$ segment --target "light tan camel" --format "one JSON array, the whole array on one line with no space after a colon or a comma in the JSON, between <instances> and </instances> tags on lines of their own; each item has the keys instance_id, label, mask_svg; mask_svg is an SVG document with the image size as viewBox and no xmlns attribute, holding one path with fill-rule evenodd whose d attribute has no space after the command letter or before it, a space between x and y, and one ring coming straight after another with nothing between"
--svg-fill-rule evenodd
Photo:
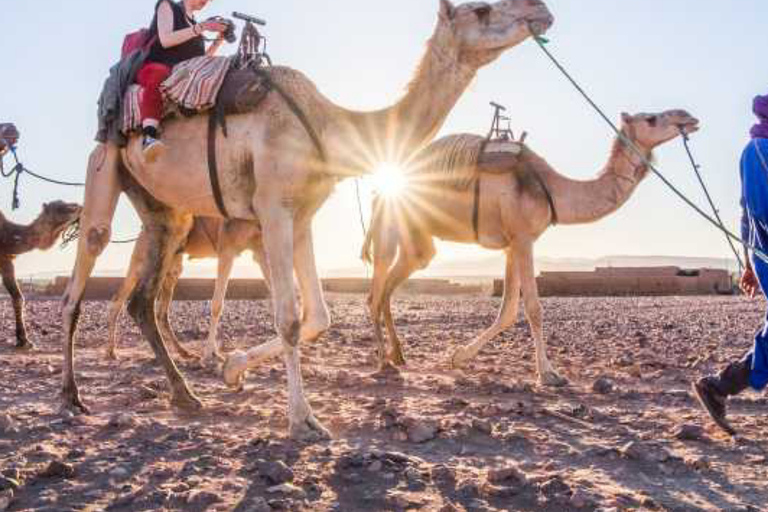
<instances>
[{"instance_id":1,"label":"light tan camel","mask_svg":"<svg viewBox=\"0 0 768 512\"><path fill-rule=\"evenodd\" d=\"M437 27L416 76L403 99L390 108L366 114L340 108L320 94L312 82L298 71L283 67L269 68L270 77L302 111L317 137L316 145L294 110L278 91L272 90L255 112L231 116L228 122L229 137L219 141L216 154L224 203L232 218L259 221L269 270L276 326L287 371L289 433L295 438L327 436L328 432L315 417L303 390L298 343L315 339L328 328L330 320L315 267L310 220L341 178L366 173L375 161L404 158L432 138L479 68L495 60L503 51L527 39L534 32L545 32L554 20L544 4L537 0L507 0L490 4L473 2L456 6L445 0L441 0ZM133 137L124 150L110 144L97 147L89 162L81 241L73 274L63 300L64 354L63 407L87 412L80 398L74 374L74 343L79 307L85 283L110 236L110 226L119 193L125 190L141 218L148 237L145 267L127 308L151 345L168 376L173 405L195 410L202 406L168 354L155 319L155 302L160 286L192 224L192 216L220 216L209 180L206 152L206 117L173 118L164 125L163 138L169 149L155 163L147 164L142 157L140 137ZM302 300L300 313L292 280L295 271Z\"/></svg>"},{"instance_id":2,"label":"light tan camel","mask_svg":"<svg viewBox=\"0 0 768 512\"><path fill-rule=\"evenodd\" d=\"M15 276L14 260L18 256L34 250L49 250L65 230L77 222L81 209L80 205L59 201L45 203L41 212L33 222L27 225L20 225L7 220L0 211L0 272L5 287L11 297L15 316L17 348L30 349L34 347L33 343L29 340L24 320L24 298Z\"/></svg>"},{"instance_id":3,"label":"light tan camel","mask_svg":"<svg viewBox=\"0 0 768 512\"><path fill-rule=\"evenodd\" d=\"M567 382L555 372L547 356L542 323L542 313L534 273L533 244L555 219L546 194L548 189L558 224L592 223L615 211L625 203L648 171L639 156L617 138L614 143L608 162L595 180L577 181L559 174L545 161L524 145L519 155L497 153L492 160L479 157L485 140L475 135L454 135L435 141L417 157L406 193L396 198L377 198L371 229L363 249L363 257L369 260L372 246L374 271L369 303L382 369L404 364L401 343L396 333L390 306L393 291L416 270L425 268L435 255L434 238L455 242L476 244L488 249L500 249L506 251L506 274L502 304L496 321L468 345L457 349L451 358L453 367L462 367L497 335L516 322L521 289L526 314L535 342L536 365L539 382L544 385L560 386ZM622 132L648 159L655 147L680 135L680 129L690 134L698 129L698 121L684 111L674 110L656 114L622 115ZM383 315L392 349L388 352L380 324ZM475 224L475 183L479 179L477 219Z\"/></svg>"},{"instance_id":4,"label":"light tan camel","mask_svg":"<svg viewBox=\"0 0 768 512\"><path fill-rule=\"evenodd\" d=\"M217 218L195 217L192 228L180 252L175 257L171 267L162 284L157 301L157 319L163 339L169 342L180 356L187 359L196 357L180 344L170 324L169 311L175 287L182 271L183 256L187 255L191 259L218 258L217 275L214 293L211 303L211 316L208 339L204 344L202 352L203 362L210 362L213 358L222 359L216 339L216 335L234 259L246 250L251 250L255 261L260 267L264 276L268 276L261 238L261 232L257 223L237 220L224 220ZM108 310L108 340L107 357L116 361L117 331L117 322L120 312L136 286L146 261L141 258L146 257L148 238L142 231L137 241L131 259L128 271L119 289L110 302Z\"/></svg>"}]
</instances>

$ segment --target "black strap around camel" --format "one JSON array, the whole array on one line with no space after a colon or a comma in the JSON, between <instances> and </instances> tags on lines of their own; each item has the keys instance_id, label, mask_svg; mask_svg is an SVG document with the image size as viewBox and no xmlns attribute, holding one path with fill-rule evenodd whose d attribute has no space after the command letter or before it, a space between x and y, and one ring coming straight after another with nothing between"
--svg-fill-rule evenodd
<instances>
[{"instance_id":1,"label":"black strap around camel","mask_svg":"<svg viewBox=\"0 0 768 512\"><path fill-rule=\"evenodd\" d=\"M225 206L218 174L218 168L216 156L216 137L217 125L221 124L225 138L227 134L226 125L224 119L224 113L216 109L209 114L207 146L209 178L217 207L224 218L231 218ZM267 70L260 68L252 68L253 72L263 80L264 87L279 94L284 101L303 126L317 150L321 163L327 163L326 154L319 137L306 115L296 101L278 84L272 80Z\"/></svg>"}]
</instances>

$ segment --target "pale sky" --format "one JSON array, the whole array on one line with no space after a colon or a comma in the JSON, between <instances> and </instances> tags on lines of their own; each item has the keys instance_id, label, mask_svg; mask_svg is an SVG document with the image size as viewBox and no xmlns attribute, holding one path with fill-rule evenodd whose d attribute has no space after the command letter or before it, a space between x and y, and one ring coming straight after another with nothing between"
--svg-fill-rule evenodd
<instances>
[{"instance_id":1,"label":"pale sky","mask_svg":"<svg viewBox=\"0 0 768 512\"><path fill-rule=\"evenodd\" d=\"M551 49L616 120L622 110L634 112L685 108L702 121L702 129L691 140L705 178L726 222L735 230L739 213L738 159L754 120L750 108L754 94L768 94L768 69L765 65L767 2L763 0L582 0L548 0L556 21L548 35ZM22 132L20 155L29 169L61 180L82 181L96 126L96 101L109 68L118 57L123 35L149 23L155 0L78 0L35 2L27 0L2 0L0 7L0 121L15 122ZM334 101L349 108L374 109L389 105L401 95L422 54L436 20L438 0L282 0L278 1L212 0L202 17L239 10L268 19L269 50L274 62L302 70ZM609 131L529 40L482 70L450 115L441 135L458 132L486 133L490 120L489 99L509 106L515 129L529 131L528 143L562 173L579 178L592 177L605 162L612 139ZM599 223L587 226L551 228L536 245L537 257L595 257L620 254L728 257L729 251L722 237L668 192L657 178L650 176L622 210ZM362 238L352 180L342 184L321 210L314 223L318 267L322 270L360 265L358 258ZM44 184L27 177L22 182L22 209L11 212L11 181L0 184L0 210L17 222L31 222L43 201L59 199L81 202L83 191ZM658 166L669 178L703 204L703 200L679 140L665 145L657 154ZM71 272L74 251L55 249L18 258L17 273ZM140 224L126 198L121 200L113 226L116 239L137 234ZM96 273L127 268L131 246L111 246L99 260ZM489 254L472 246L440 244L438 261L483 257ZM364 206L368 215L368 190L364 188ZM213 276L214 262L203 263Z\"/></svg>"}]
</instances>

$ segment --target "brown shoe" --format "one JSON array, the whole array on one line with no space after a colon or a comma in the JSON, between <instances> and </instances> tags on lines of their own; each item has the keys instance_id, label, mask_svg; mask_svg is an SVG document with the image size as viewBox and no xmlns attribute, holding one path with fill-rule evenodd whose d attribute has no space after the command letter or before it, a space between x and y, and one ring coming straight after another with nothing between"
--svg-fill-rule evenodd
<instances>
[{"instance_id":1,"label":"brown shoe","mask_svg":"<svg viewBox=\"0 0 768 512\"><path fill-rule=\"evenodd\" d=\"M719 427L731 436L735 436L737 432L729 423L726 419L726 406L727 396L720 393L713 384L710 377L705 377L692 384L692 388L695 395L701 405L708 414L717 425Z\"/></svg>"}]
</instances>

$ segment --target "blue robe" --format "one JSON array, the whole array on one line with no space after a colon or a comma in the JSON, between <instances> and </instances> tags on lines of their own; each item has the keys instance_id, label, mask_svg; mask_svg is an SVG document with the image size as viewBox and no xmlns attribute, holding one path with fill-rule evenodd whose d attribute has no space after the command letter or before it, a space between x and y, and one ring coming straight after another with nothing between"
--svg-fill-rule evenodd
<instances>
[{"instance_id":1,"label":"blue robe","mask_svg":"<svg viewBox=\"0 0 768 512\"><path fill-rule=\"evenodd\" d=\"M741 204L743 213L741 227L742 238L753 246L768 254L768 139L754 138L745 148L742 155L740 169L742 188ZM753 348L744 358L750 365L750 386L757 390L763 390L768 384L768 313L767 311L764 326L756 333ZM763 293L768 295L768 263L752 254L751 259L756 275Z\"/></svg>"}]
</instances>

